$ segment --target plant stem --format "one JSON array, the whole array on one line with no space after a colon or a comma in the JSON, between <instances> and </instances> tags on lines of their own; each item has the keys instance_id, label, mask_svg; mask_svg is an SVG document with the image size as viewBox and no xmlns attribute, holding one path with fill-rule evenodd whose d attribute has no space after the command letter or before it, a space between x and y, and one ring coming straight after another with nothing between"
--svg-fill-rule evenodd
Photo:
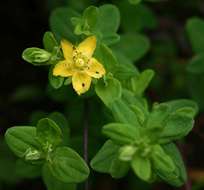
<instances>
[{"instance_id":1,"label":"plant stem","mask_svg":"<svg viewBox=\"0 0 204 190\"><path fill-rule=\"evenodd\" d=\"M88 131L89 133L88 128L88 122L89 114L88 116L89 112L89 105L88 100L85 100L84 105L84 119L83 134L83 142L84 158L85 162L86 160L87 166L88 164ZM89 188L89 184L88 179L87 179L84 185L84 190L88 190Z\"/></svg>"},{"instance_id":2,"label":"plant stem","mask_svg":"<svg viewBox=\"0 0 204 190\"><path fill-rule=\"evenodd\" d=\"M186 154L184 146L180 143L177 144L182 156L184 162L187 169L186 160ZM189 176L187 176L187 180L184 186L184 189L187 190L191 190L192 188L191 179L190 181Z\"/></svg>"},{"instance_id":3,"label":"plant stem","mask_svg":"<svg viewBox=\"0 0 204 190\"><path fill-rule=\"evenodd\" d=\"M185 190L191 190L191 180L190 182L189 178L185 184Z\"/></svg>"}]
</instances>

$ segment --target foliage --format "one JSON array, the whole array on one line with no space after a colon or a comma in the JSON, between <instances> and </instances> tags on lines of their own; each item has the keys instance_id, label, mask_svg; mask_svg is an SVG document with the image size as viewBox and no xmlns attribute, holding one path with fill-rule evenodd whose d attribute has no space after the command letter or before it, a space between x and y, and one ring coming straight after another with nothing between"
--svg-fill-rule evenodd
<instances>
[{"instance_id":1,"label":"foliage","mask_svg":"<svg viewBox=\"0 0 204 190\"><path fill-rule=\"evenodd\" d=\"M199 18L192 18L187 22L186 29L195 55L187 66L186 70L190 81L190 90L193 98L196 102L187 98L157 102L151 102L145 92L156 74L152 67L143 70L139 66L139 62L144 62L148 54L151 59L152 43L144 31L156 29L158 23L155 15L142 0L116 1L115 4L105 4L98 6L88 6L85 1L77 6L76 1L68 1L69 6L59 7L52 11L50 17L50 31L45 32L42 40L43 48L33 47L25 49L22 54L23 59L34 66L45 66L48 75L47 98L63 108L64 115L58 112L49 114L41 110L32 113L30 125L15 126L8 129L5 134L5 141L12 152L19 158L15 165L16 169L14 179L42 177L44 183L49 190L66 189L75 190L78 184L84 182L90 177L95 178L90 173L89 165L96 172L105 173L116 179L125 177L129 178L130 171L139 179L151 184L158 181L163 181L173 186L178 187L182 186L187 180L187 172L180 152L175 143L189 134L193 127L198 108L204 109L203 92L201 86L203 79L204 43L202 39L204 35L204 21ZM39 95L41 91L35 94L36 90L30 87L35 92L30 94L21 90L17 91L13 99L17 101ZM162 53L162 47L155 50L159 58ZM85 158L82 158L82 146L85 146ZM82 132L83 128L89 131L89 136ZM171 49L171 43L165 47ZM156 62L157 58L150 61ZM87 145L90 152L86 151ZM89 143L85 143L88 137Z\"/></svg>"}]
</instances>

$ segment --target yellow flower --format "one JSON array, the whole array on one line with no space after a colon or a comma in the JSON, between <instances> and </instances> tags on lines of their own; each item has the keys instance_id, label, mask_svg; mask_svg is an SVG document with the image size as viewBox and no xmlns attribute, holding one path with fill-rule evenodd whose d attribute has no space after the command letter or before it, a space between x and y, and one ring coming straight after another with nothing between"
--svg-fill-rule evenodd
<instances>
[{"instance_id":1,"label":"yellow flower","mask_svg":"<svg viewBox=\"0 0 204 190\"><path fill-rule=\"evenodd\" d=\"M105 73L105 70L102 64L92 57L96 47L96 38L93 36L87 38L83 41L76 47L74 46L69 42L65 40L61 40L61 45L65 60L61 61L57 63L53 70L53 75L55 76L68 77L72 77L72 84L74 89L79 95L88 91L91 85L91 83L92 77L97 79L102 77Z\"/></svg>"}]
</instances>

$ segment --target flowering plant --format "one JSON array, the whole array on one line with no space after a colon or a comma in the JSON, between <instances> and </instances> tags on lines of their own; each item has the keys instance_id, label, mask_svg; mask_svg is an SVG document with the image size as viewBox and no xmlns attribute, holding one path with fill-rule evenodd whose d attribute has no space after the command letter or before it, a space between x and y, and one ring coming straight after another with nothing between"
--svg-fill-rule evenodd
<instances>
[{"instance_id":1,"label":"flowering plant","mask_svg":"<svg viewBox=\"0 0 204 190\"><path fill-rule=\"evenodd\" d=\"M142 0L122 1L122 5L105 4L98 7L89 5L82 13L69 7L61 7L54 10L50 17L50 30L43 35L43 48L33 47L24 50L22 56L25 61L40 69L47 68L50 95L60 104L67 105L66 111L48 113L42 112L31 124L9 128L5 134L5 140L11 151L19 158L19 162L25 170L24 176L33 174L34 177L41 176L48 190L76 189L80 183L84 182L86 190L92 186L93 182L88 183L88 178L95 179L96 173L105 173L116 179L127 177L132 172L136 178L149 183L163 181L173 186L180 187L187 181L186 169L180 152L175 143L187 135L193 129L194 119L198 111L197 103L189 99L179 99L161 102L150 102L145 92L156 73L151 69L138 69L134 63L140 61L150 49L150 41L142 32L143 28L149 28L154 27L154 16L150 17L151 22L143 21L140 29L136 29L125 21L124 15L138 5ZM188 65L189 72L201 72L195 66L204 56L200 55ZM190 20L187 27L191 36L193 24L201 20ZM141 4L141 10L147 11ZM192 40L195 49L199 49ZM127 10L122 10L126 6Z\"/></svg>"}]
</instances>

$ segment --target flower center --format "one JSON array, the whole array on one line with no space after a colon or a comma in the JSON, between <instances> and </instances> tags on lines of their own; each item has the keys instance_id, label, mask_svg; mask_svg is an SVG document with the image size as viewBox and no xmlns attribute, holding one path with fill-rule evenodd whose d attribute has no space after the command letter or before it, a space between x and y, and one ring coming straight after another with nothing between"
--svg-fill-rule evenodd
<instances>
[{"instance_id":1,"label":"flower center","mask_svg":"<svg viewBox=\"0 0 204 190\"><path fill-rule=\"evenodd\" d=\"M73 59L74 65L76 69L82 70L86 67L88 66L88 58L80 52L76 50L74 50L73 55Z\"/></svg>"},{"instance_id":2,"label":"flower center","mask_svg":"<svg viewBox=\"0 0 204 190\"><path fill-rule=\"evenodd\" d=\"M85 62L84 59L80 58L78 58L77 60L76 58L75 65L80 68L81 68L85 66Z\"/></svg>"}]
</instances>

